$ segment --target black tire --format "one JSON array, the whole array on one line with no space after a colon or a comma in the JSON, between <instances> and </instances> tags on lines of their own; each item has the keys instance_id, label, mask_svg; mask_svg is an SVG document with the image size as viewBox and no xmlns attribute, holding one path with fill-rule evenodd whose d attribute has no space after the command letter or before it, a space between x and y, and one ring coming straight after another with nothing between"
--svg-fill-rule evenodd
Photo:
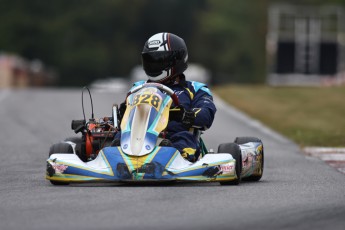
<instances>
[{"instance_id":1,"label":"black tire","mask_svg":"<svg viewBox=\"0 0 345 230\"><path fill-rule=\"evenodd\" d=\"M239 184L241 180L242 164L242 157L241 150L238 144L234 143L223 143L225 144L220 144L218 148L218 153L228 153L232 155L232 156L236 161L235 170L237 177L237 179L232 181L220 182L221 185L237 185Z\"/></svg>"},{"instance_id":2,"label":"black tire","mask_svg":"<svg viewBox=\"0 0 345 230\"><path fill-rule=\"evenodd\" d=\"M68 137L70 138L66 138L64 141L68 142L67 141L73 142L78 145L79 144L83 143L82 142L82 138L80 137Z\"/></svg>"},{"instance_id":3,"label":"black tire","mask_svg":"<svg viewBox=\"0 0 345 230\"><path fill-rule=\"evenodd\" d=\"M58 143L56 144L55 144L50 147L49 156L50 156L55 153L68 154L73 154L73 149L71 145L67 143ZM57 181L54 181L50 180L51 184L56 185L68 185L69 183Z\"/></svg>"},{"instance_id":4,"label":"black tire","mask_svg":"<svg viewBox=\"0 0 345 230\"><path fill-rule=\"evenodd\" d=\"M262 144L262 152L260 160L260 168L258 174L260 175L254 175L247 177L246 177L241 180L246 181L259 181L261 178L263 174L264 166L264 150L262 141L258 138L254 137L236 137L235 142L235 143L240 144L244 144L250 142L258 142Z\"/></svg>"},{"instance_id":5,"label":"black tire","mask_svg":"<svg viewBox=\"0 0 345 230\"><path fill-rule=\"evenodd\" d=\"M54 185L60 186L69 185L69 183L57 181L54 181L50 180L50 183Z\"/></svg>"},{"instance_id":6,"label":"black tire","mask_svg":"<svg viewBox=\"0 0 345 230\"><path fill-rule=\"evenodd\" d=\"M50 156L55 153L68 154L74 154L73 149L71 145L67 143L56 143L58 144L54 144L50 147L49 156Z\"/></svg>"},{"instance_id":7,"label":"black tire","mask_svg":"<svg viewBox=\"0 0 345 230\"><path fill-rule=\"evenodd\" d=\"M259 138L253 137L236 137L234 142L237 144L244 144L250 142L262 142Z\"/></svg>"},{"instance_id":8,"label":"black tire","mask_svg":"<svg viewBox=\"0 0 345 230\"><path fill-rule=\"evenodd\" d=\"M87 162L87 157L85 149L85 142L82 146L83 142L82 137L69 137L64 140L65 142L69 141L74 143L76 144L75 149L76 154L83 162Z\"/></svg>"}]
</instances>

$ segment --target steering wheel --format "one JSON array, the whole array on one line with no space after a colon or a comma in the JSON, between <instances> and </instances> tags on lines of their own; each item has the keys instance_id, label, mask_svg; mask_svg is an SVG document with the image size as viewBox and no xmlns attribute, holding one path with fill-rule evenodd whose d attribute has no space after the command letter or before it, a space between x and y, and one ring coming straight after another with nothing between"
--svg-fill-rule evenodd
<instances>
[{"instance_id":1,"label":"steering wheel","mask_svg":"<svg viewBox=\"0 0 345 230\"><path fill-rule=\"evenodd\" d=\"M177 96L174 92L173 90L166 86L162 84L158 83L145 83L143 84L138 86L129 91L129 94L128 92L127 97L132 94L138 91L143 88L150 87L155 87L161 90L162 91L166 92L172 99L176 107L177 106L179 105L179 101Z\"/></svg>"}]
</instances>

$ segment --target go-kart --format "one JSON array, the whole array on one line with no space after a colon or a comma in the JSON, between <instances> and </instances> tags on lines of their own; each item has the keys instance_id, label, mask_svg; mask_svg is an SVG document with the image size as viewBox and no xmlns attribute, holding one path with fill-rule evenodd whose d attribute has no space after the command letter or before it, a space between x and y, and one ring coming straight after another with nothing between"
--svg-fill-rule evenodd
<instances>
[{"instance_id":1,"label":"go-kart","mask_svg":"<svg viewBox=\"0 0 345 230\"><path fill-rule=\"evenodd\" d=\"M237 185L242 180L258 181L262 177L264 162L263 144L260 139L253 137L237 137L233 143L220 144L217 153L209 152L199 134L200 144L200 157L195 162L191 162L182 157L179 151L173 147L164 144L164 135L169 119L169 114L176 109L170 109L173 103L176 107L179 103L178 99L173 90L161 84L155 83L145 83L130 90L126 99L126 109L121 120L118 107L114 104L112 116L97 120L92 117L87 123L84 111L84 120L72 120L72 129L77 133L82 133L81 137L68 138L64 141L51 146L47 162L46 179L55 185L66 185L73 182L156 182L179 181L202 182L219 182L223 185ZM114 137L118 131L122 133L118 143L114 143ZM92 105L92 98L89 92Z\"/></svg>"}]
</instances>

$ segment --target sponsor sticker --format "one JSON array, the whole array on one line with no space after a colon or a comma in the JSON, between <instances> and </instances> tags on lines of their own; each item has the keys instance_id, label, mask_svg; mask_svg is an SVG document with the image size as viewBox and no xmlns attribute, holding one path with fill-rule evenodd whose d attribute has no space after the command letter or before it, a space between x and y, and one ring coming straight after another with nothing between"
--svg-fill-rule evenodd
<instances>
[{"instance_id":1,"label":"sponsor sticker","mask_svg":"<svg viewBox=\"0 0 345 230\"><path fill-rule=\"evenodd\" d=\"M220 168L223 173L224 174L228 174L232 172L233 172L234 166L230 164L226 164L224 165L220 165Z\"/></svg>"},{"instance_id":2,"label":"sponsor sticker","mask_svg":"<svg viewBox=\"0 0 345 230\"><path fill-rule=\"evenodd\" d=\"M57 164L53 163L52 165L53 169L54 167L55 173L59 173L61 174L69 167L65 165Z\"/></svg>"},{"instance_id":3,"label":"sponsor sticker","mask_svg":"<svg viewBox=\"0 0 345 230\"><path fill-rule=\"evenodd\" d=\"M156 46L160 44L162 42L159 40L153 40L148 42L149 47L152 46Z\"/></svg>"},{"instance_id":4,"label":"sponsor sticker","mask_svg":"<svg viewBox=\"0 0 345 230\"><path fill-rule=\"evenodd\" d=\"M263 146L261 145L259 145L256 150L257 154L261 154L263 150Z\"/></svg>"}]
</instances>

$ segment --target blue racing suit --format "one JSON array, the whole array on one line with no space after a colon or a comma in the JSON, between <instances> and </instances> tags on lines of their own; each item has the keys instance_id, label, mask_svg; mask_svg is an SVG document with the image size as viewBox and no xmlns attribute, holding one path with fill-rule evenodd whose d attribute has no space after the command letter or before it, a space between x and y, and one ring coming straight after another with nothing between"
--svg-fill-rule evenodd
<instances>
[{"instance_id":1,"label":"blue racing suit","mask_svg":"<svg viewBox=\"0 0 345 230\"><path fill-rule=\"evenodd\" d=\"M183 78L179 83L175 83L167 86L173 90L177 96L180 104L187 110L193 110L195 113L195 118L193 126L190 128L185 127L181 122L170 120L168 124L166 138L170 140L175 148L179 150L183 157L184 157L191 161L195 161L200 155L199 147L198 130L205 130L211 127L216 112L216 108L214 103L212 94L206 84L193 81L187 81ZM146 81L141 81L134 83L133 87L146 83Z\"/></svg>"}]
</instances>

